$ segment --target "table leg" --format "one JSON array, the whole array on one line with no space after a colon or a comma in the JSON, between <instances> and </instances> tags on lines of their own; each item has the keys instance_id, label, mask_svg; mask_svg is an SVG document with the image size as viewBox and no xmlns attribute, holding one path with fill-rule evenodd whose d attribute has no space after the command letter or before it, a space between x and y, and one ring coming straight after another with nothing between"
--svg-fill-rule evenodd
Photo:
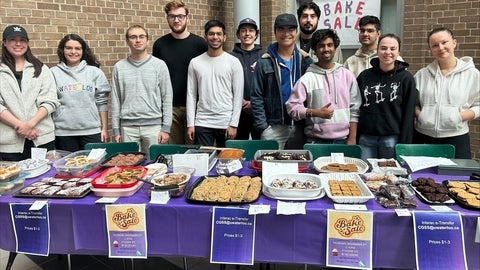
<instances>
[{"instance_id":1,"label":"table leg","mask_svg":"<svg viewBox=\"0 0 480 270\"><path fill-rule=\"evenodd\" d=\"M182 269L187 270L188 270L188 268L187 257L183 257L183 264L184 268Z\"/></svg>"},{"instance_id":2,"label":"table leg","mask_svg":"<svg viewBox=\"0 0 480 270\"><path fill-rule=\"evenodd\" d=\"M17 253L15 252L9 252L9 255L6 267L6 270L10 270L17 255Z\"/></svg>"},{"instance_id":3,"label":"table leg","mask_svg":"<svg viewBox=\"0 0 480 270\"><path fill-rule=\"evenodd\" d=\"M68 265L68 270L69 270L73 269L71 267L71 258L70 254L67 254L67 265L68 263L67 267Z\"/></svg>"}]
</instances>

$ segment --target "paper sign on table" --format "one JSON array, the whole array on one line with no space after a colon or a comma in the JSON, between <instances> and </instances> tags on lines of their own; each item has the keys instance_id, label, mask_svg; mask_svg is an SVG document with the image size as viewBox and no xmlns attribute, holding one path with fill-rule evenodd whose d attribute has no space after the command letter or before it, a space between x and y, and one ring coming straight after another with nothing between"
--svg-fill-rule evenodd
<instances>
[{"instance_id":1,"label":"paper sign on table","mask_svg":"<svg viewBox=\"0 0 480 270\"><path fill-rule=\"evenodd\" d=\"M268 214L269 213L271 209L269 204L264 205L262 204L253 204L249 206L249 215L266 214Z\"/></svg>"},{"instance_id":2,"label":"paper sign on table","mask_svg":"<svg viewBox=\"0 0 480 270\"><path fill-rule=\"evenodd\" d=\"M467 265L464 242L462 218L459 212L444 212L422 211L413 211L413 221L415 241L416 263L417 270L442 269L456 269L454 270L468 269Z\"/></svg>"},{"instance_id":3,"label":"paper sign on table","mask_svg":"<svg viewBox=\"0 0 480 270\"><path fill-rule=\"evenodd\" d=\"M103 156L106 151L106 149L104 148L93 148L95 149L91 149L88 155L88 157L89 159L98 160Z\"/></svg>"},{"instance_id":4,"label":"paper sign on table","mask_svg":"<svg viewBox=\"0 0 480 270\"><path fill-rule=\"evenodd\" d=\"M255 228L256 222L256 215L248 215L248 209L228 207L214 207L212 215L212 230L210 262L212 263L233 264L253 265L254 261L253 257L254 253Z\"/></svg>"},{"instance_id":5,"label":"paper sign on table","mask_svg":"<svg viewBox=\"0 0 480 270\"><path fill-rule=\"evenodd\" d=\"M331 153L331 161L332 163L336 163L345 164L346 162L345 163L344 153Z\"/></svg>"},{"instance_id":6,"label":"paper sign on table","mask_svg":"<svg viewBox=\"0 0 480 270\"><path fill-rule=\"evenodd\" d=\"M367 212L340 211L332 210L328 210L327 215L327 251L326 249L327 266L332 267L336 267L352 269L372 269L372 252L373 212Z\"/></svg>"},{"instance_id":7,"label":"paper sign on table","mask_svg":"<svg viewBox=\"0 0 480 270\"><path fill-rule=\"evenodd\" d=\"M50 233L49 228L49 220L48 207L42 207L38 210L30 210L32 205L28 203L10 203L10 209L12 222L15 228L14 232L17 244L16 251L18 253L23 253L35 255L48 256L49 254Z\"/></svg>"},{"instance_id":8,"label":"paper sign on table","mask_svg":"<svg viewBox=\"0 0 480 270\"><path fill-rule=\"evenodd\" d=\"M407 164L412 172L432 167L435 167L439 165L456 165L453 161L447 158L439 157L414 156L406 156L400 155L400 156Z\"/></svg>"},{"instance_id":9,"label":"paper sign on table","mask_svg":"<svg viewBox=\"0 0 480 270\"><path fill-rule=\"evenodd\" d=\"M127 204L123 205L106 205L105 210L107 230L109 251L109 257L114 258L147 258L147 242L146 231L145 208L144 204Z\"/></svg>"},{"instance_id":10,"label":"paper sign on table","mask_svg":"<svg viewBox=\"0 0 480 270\"><path fill-rule=\"evenodd\" d=\"M278 200L277 201L277 210L276 214L279 215L290 215L301 214L305 215L306 213L306 208L305 210L306 203L304 202L286 202Z\"/></svg>"},{"instance_id":11,"label":"paper sign on table","mask_svg":"<svg viewBox=\"0 0 480 270\"><path fill-rule=\"evenodd\" d=\"M281 174L285 174L298 173L299 167L298 168L298 163L283 163L275 162L263 161L262 164L262 179L268 179L270 175Z\"/></svg>"},{"instance_id":12,"label":"paper sign on table","mask_svg":"<svg viewBox=\"0 0 480 270\"><path fill-rule=\"evenodd\" d=\"M186 166L184 167L194 168L195 170L194 175L201 176L208 175L209 171L209 157L207 153L198 153L196 154L176 154L172 155L172 161L173 167Z\"/></svg>"},{"instance_id":13,"label":"paper sign on table","mask_svg":"<svg viewBox=\"0 0 480 270\"><path fill-rule=\"evenodd\" d=\"M170 199L169 193L168 189L167 191L160 191L152 190L151 193L151 198L150 203L155 204L167 204Z\"/></svg>"},{"instance_id":14,"label":"paper sign on table","mask_svg":"<svg viewBox=\"0 0 480 270\"><path fill-rule=\"evenodd\" d=\"M37 148L33 147L32 149L31 147L31 158L34 159L39 159L41 160L46 159L47 148Z\"/></svg>"}]
</instances>

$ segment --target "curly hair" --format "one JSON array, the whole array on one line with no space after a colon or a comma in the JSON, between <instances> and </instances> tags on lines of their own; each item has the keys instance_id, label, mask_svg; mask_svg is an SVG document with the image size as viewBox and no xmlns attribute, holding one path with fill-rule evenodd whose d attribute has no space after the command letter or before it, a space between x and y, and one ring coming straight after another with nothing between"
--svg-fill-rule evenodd
<instances>
[{"instance_id":1,"label":"curly hair","mask_svg":"<svg viewBox=\"0 0 480 270\"><path fill-rule=\"evenodd\" d=\"M79 42L83 51L81 60L85 60L88 66L89 65L97 67L100 67L100 64L93 53L88 45L83 38L76 34L66 34L60 41L57 50L57 54L59 58L59 62L63 62L67 65L67 60L64 53L65 44L70 40L73 40Z\"/></svg>"}]
</instances>

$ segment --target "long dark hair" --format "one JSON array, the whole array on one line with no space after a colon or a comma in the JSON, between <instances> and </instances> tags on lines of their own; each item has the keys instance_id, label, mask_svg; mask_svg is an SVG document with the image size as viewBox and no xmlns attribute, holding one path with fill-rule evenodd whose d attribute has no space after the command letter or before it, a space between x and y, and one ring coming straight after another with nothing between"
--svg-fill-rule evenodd
<instances>
[{"instance_id":1,"label":"long dark hair","mask_svg":"<svg viewBox=\"0 0 480 270\"><path fill-rule=\"evenodd\" d=\"M64 52L65 45L69 40L73 40L79 42L82 48L83 53L82 54L82 59L80 60L85 60L88 66L89 65L97 67L100 67L100 64L93 53L88 45L83 38L76 34L66 34L60 41L58 46L57 53L60 62L65 62L63 63L67 64L67 61Z\"/></svg>"},{"instance_id":2,"label":"long dark hair","mask_svg":"<svg viewBox=\"0 0 480 270\"><path fill-rule=\"evenodd\" d=\"M25 60L30 63L34 66L34 78L38 77L41 74L43 65L44 65L42 61L41 61L36 57L32 53L29 45L27 45L27 49L24 55ZM3 63L10 68L11 71L15 73L16 71L16 66L14 57L8 51L5 47L6 46L2 45L2 53L0 61L0 63ZM4 42L7 40L3 40Z\"/></svg>"}]
</instances>

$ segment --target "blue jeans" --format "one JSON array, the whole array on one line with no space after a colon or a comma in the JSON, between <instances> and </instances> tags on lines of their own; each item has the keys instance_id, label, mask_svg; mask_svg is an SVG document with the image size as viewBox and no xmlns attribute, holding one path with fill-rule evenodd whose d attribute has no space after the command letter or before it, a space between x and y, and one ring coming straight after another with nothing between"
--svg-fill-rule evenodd
<instances>
[{"instance_id":1,"label":"blue jeans","mask_svg":"<svg viewBox=\"0 0 480 270\"><path fill-rule=\"evenodd\" d=\"M362 148L362 159L365 160L368 158L395 158L395 146L398 141L398 135L386 136L378 136L364 135L360 135L358 143Z\"/></svg>"}]
</instances>

